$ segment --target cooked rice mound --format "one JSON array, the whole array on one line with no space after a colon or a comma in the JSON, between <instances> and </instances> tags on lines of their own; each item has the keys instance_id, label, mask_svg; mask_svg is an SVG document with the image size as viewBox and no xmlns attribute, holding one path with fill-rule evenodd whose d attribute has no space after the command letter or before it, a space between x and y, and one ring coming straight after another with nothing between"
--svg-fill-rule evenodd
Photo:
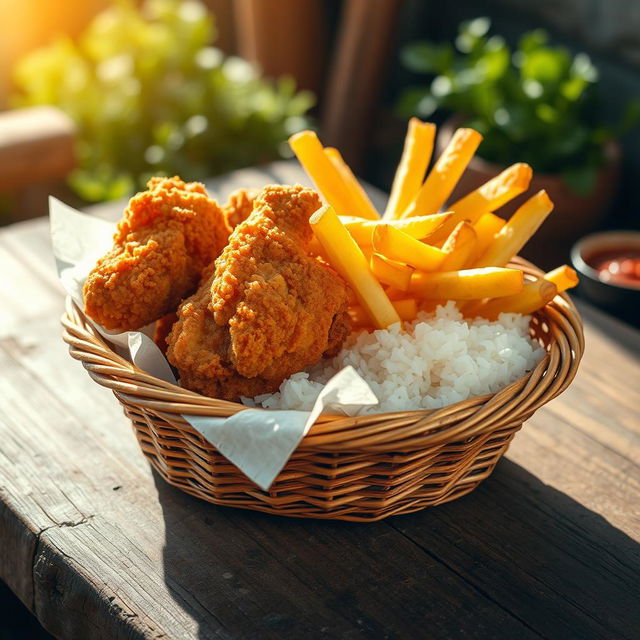
<instances>
[{"instance_id":1,"label":"cooked rice mound","mask_svg":"<svg viewBox=\"0 0 640 640\"><path fill-rule=\"evenodd\" d=\"M501 314L497 323L480 318L469 320L464 318L452 301L431 313L421 312L415 321L406 324L404 332L397 323L387 330L353 333L337 356L305 372L296 373L283 382L278 392L255 397L254 402L266 408L310 410L323 386L333 375L348 365L352 365L368 384L379 399L378 405L364 409L360 413L375 413L438 408L474 397L498 392L530 371L542 358L545 352L529 335L530 316L515 314Z\"/></svg>"}]
</instances>

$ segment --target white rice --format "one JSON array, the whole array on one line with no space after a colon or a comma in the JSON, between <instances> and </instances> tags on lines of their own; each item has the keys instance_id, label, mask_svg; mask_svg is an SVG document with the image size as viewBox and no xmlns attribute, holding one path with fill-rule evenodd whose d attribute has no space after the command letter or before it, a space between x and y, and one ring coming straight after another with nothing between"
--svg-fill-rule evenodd
<instances>
[{"instance_id":1,"label":"white rice","mask_svg":"<svg viewBox=\"0 0 640 640\"><path fill-rule=\"evenodd\" d=\"M325 383L345 366L351 365L366 381L379 399L379 405L365 409L361 413L380 413L406 410L438 408L473 397L496 392L521 377L541 360L545 351L529 337L529 317L511 313L501 314L497 323L482 319L466 320L452 301L430 313L421 312L415 321L405 324L405 331L397 324L385 330L355 332L349 337L340 353L333 359L323 361L306 372L296 373L282 383L278 392L256 396L254 405L272 409L310 410Z\"/></svg>"}]
</instances>

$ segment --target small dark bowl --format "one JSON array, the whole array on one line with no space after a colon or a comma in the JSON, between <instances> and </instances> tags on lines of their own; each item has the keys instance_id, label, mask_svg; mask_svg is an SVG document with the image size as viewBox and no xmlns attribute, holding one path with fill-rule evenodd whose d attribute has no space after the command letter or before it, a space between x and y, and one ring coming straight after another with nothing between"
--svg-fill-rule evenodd
<instances>
[{"instance_id":1,"label":"small dark bowl","mask_svg":"<svg viewBox=\"0 0 640 640\"><path fill-rule=\"evenodd\" d=\"M580 275L580 282L578 290L581 296L603 309L613 314L635 326L640 326L640 288L636 288L617 283L604 281L599 277L599 273L588 261L599 253L607 250L636 248L640 251L640 232L630 231L609 231L586 235L573 246L571 253L571 259L574 267Z\"/></svg>"}]
</instances>

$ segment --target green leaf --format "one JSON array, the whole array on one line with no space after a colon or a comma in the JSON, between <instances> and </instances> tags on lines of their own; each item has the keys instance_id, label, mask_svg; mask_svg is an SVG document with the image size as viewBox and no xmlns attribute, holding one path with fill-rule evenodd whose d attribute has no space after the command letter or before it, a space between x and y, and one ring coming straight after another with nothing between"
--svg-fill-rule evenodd
<instances>
[{"instance_id":1,"label":"green leaf","mask_svg":"<svg viewBox=\"0 0 640 640\"><path fill-rule=\"evenodd\" d=\"M597 168L590 166L585 166L581 167L572 167L561 172L561 176L566 183L577 195L584 196L588 196L595 188L598 172Z\"/></svg>"},{"instance_id":2,"label":"green leaf","mask_svg":"<svg viewBox=\"0 0 640 640\"><path fill-rule=\"evenodd\" d=\"M469 95L473 98L475 105L475 113L481 116L488 121L492 121L496 110L500 107L501 100L499 95L493 86L485 83L481 83L474 86L470 91Z\"/></svg>"},{"instance_id":3,"label":"green leaf","mask_svg":"<svg viewBox=\"0 0 640 640\"><path fill-rule=\"evenodd\" d=\"M414 116L419 116L425 118L431 116L438 106L438 102L431 94L428 90L421 88L411 88L403 92L396 105L396 111L398 115L404 118L408 118Z\"/></svg>"},{"instance_id":4,"label":"green leaf","mask_svg":"<svg viewBox=\"0 0 640 640\"><path fill-rule=\"evenodd\" d=\"M178 174L188 180L280 157L289 133L309 126L305 114L314 101L309 92L298 92L291 77L273 81L263 79L249 63L236 57L226 58L212 45L215 33L214 20L201 0L115 0L89 24L76 42L65 37L27 55L16 68L16 84L20 93L12 100L25 105L55 104L71 116L78 128L78 167L69 180L78 194L91 201L120 197L132 188L142 186L150 173Z\"/></svg>"},{"instance_id":5,"label":"green leaf","mask_svg":"<svg viewBox=\"0 0 640 640\"><path fill-rule=\"evenodd\" d=\"M467 32L474 37L479 38L484 37L490 29L491 25L491 19L485 16L476 18L466 23L462 23L461 29Z\"/></svg>"},{"instance_id":6,"label":"green leaf","mask_svg":"<svg viewBox=\"0 0 640 640\"><path fill-rule=\"evenodd\" d=\"M561 84L560 88L560 92L565 98L571 102L574 102L580 99L584 93L588 85L586 80L580 76L574 76Z\"/></svg>"},{"instance_id":7,"label":"green leaf","mask_svg":"<svg viewBox=\"0 0 640 640\"><path fill-rule=\"evenodd\" d=\"M592 63L590 57L584 53L578 53L572 62L571 69L572 74L582 79L586 83L595 83L598 79L598 72L596 68Z\"/></svg>"},{"instance_id":8,"label":"green leaf","mask_svg":"<svg viewBox=\"0 0 640 640\"><path fill-rule=\"evenodd\" d=\"M491 23L490 19L486 17L480 17L469 21L462 22L459 28L459 33L456 39L456 47L463 53L470 53L476 50L484 44L484 38L490 29Z\"/></svg>"},{"instance_id":9,"label":"green leaf","mask_svg":"<svg viewBox=\"0 0 640 640\"><path fill-rule=\"evenodd\" d=\"M130 174L122 173L117 175L109 182L105 195L105 199L110 200L114 200L129 196L135 189L135 180Z\"/></svg>"},{"instance_id":10,"label":"green leaf","mask_svg":"<svg viewBox=\"0 0 640 640\"><path fill-rule=\"evenodd\" d=\"M556 154L568 158L578 156L581 150L584 150L588 145L589 130L584 126L576 123L576 125L564 131L562 135L558 137L555 141L554 149Z\"/></svg>"},{"instance_id":11,"label":"green leaf","mask_svg":"<svg viewBox=\"0 0 640 640\"><path fill-rule=\"evenodd\" d=\"M522 77L535 80L543 84L559 82L562 76L566 74L569 67L569 58L566 51L559 49L536 49L525 54L521 67Z\"/></svg>"},{"instance_id":12,"label":"green leaf","mask_svg":"<svg viewBox=\"0 0 640 640\"><path fill-rule=\"evenodd\" d=\"M551 105L547 103L543 103L536 106L535 111L536 116L543 122L549 125L555 124L559 118L558 111Z\"/></svg>"},{"instance_id":13,"label":"green leaf","mask_svg":"<svg viewBox=\"0 0 640 640\"><path fill-rule=\"evenodd\" d=\"M632 100L628 103L622 118L618 126L614 128L613 133L615 137L620 137L625 134L640 123L640 100L636 98Z\"/></svg>"},{"instance_id":14,"label":"green leaf","mask_svg":"<svg viewBox=\"0 0 640 640\"><path fill-rule=\"evenodd\" d=\"M548 33L542 29L537 29L524 34L519 41L518 48L522 53L526 54L545 45L548 40Z\"/></svg>"},{"instance_id":15,"label":"green leaf","mask_svg":"<svg viewBox=\"0 0 640 640\"><path fill-rule=\"evenodd\" d=\"M419 73L439 73L445 70L451 65L453 58L453 53L450 47L446 45L436 45L426 42L416 42L407 45L402 50L400 56L403 63L409 70Z\"/></svg>"},{"instance_id":16,"label":"green leaf","mask_svg":"<svg viewBox=\"0 0 640 640\"><path fill-rule=\"evenodd\" d=\"M531 79L525 79L522 83L522 89L526 96L532 100L536 100L540 98L544 93L544 87L539 81Z\"/></svg>"},{"instance_id":17,"label":"green leaf","mask_svg":"<svg viewBox=\"0 0 640 640\"><path fill-rule=\"evenodd\" d=\"M452 91L453 87L452 83L449 77L443 75L439 75L434 78L431 84L431 93L434 98L438 99L442 99L449 95Z\"/></svg>"},{"instance_id":18,"label":"green leaf","mask_svg":"<svg viewBox=\"0 0 640 640\"><path fill-rule=\"evenodd\" d=\"M491 82L499 79L506 73L509 67L510 59L509 51L503 41L492 38L487 44L487 47L482 56L478 61L477 66L485 81ZM493 44L489 46L492 40Z\"/></svg>"}]
</instances>

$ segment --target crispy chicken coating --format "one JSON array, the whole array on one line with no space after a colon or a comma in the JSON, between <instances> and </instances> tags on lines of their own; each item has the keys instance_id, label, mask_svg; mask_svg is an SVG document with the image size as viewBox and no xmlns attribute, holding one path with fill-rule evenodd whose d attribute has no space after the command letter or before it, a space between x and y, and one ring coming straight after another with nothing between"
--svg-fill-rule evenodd
<instances>
[{"instance_id":1,"label":"crispy chicken coating","mask_svg":"<svg viewBox=\"0 0 640 640\"><path fill-rule=\"evenodd\" d=\"M254 202L261 190L254 188L245 189L243 188L235 191L230 194L226 204L222 208L225 219L230 232L238 225L249 217L253 209Z\"/></svg>"},{"instance_id":2,"label":"crispy chicken coating","mask_svg":"<svg viewBox=\"0 0 640 640\"><path fill-rule=\"evenodd\" d=\"M331 355L337 352L351 329L347 309L348 290L345 282L328 266L309 256L305 250L313 234L307 219L321 205L316 192L299 186L289 187L274 185L265 188L256 199L253 212L230 236L229 243L215 263L215 270L204 279L196 294L183 302L178 311L178 319L167 339L169 361L178 368L183 386L210 396L231 400L277 390L284 378L317 362L324 354Z\"/></svg>"},{"instance_id":3,"label":"crispy chicken coating","mask_svg":"<svg viewBox=\"0 0 640 640\"><path fill-rule=\"evenodd\" d=\"M114 246L96 265L87 278L83 291L86 313L106 329L122 331L138 329L175 310L180 301L195 290L204 267L217 257L226 243L228 233L221 210L200 183L187 183L175 178L152 178L148 184L148 190L137 194L131 199L114 235Z\"/></svg>"}]
</instances>

